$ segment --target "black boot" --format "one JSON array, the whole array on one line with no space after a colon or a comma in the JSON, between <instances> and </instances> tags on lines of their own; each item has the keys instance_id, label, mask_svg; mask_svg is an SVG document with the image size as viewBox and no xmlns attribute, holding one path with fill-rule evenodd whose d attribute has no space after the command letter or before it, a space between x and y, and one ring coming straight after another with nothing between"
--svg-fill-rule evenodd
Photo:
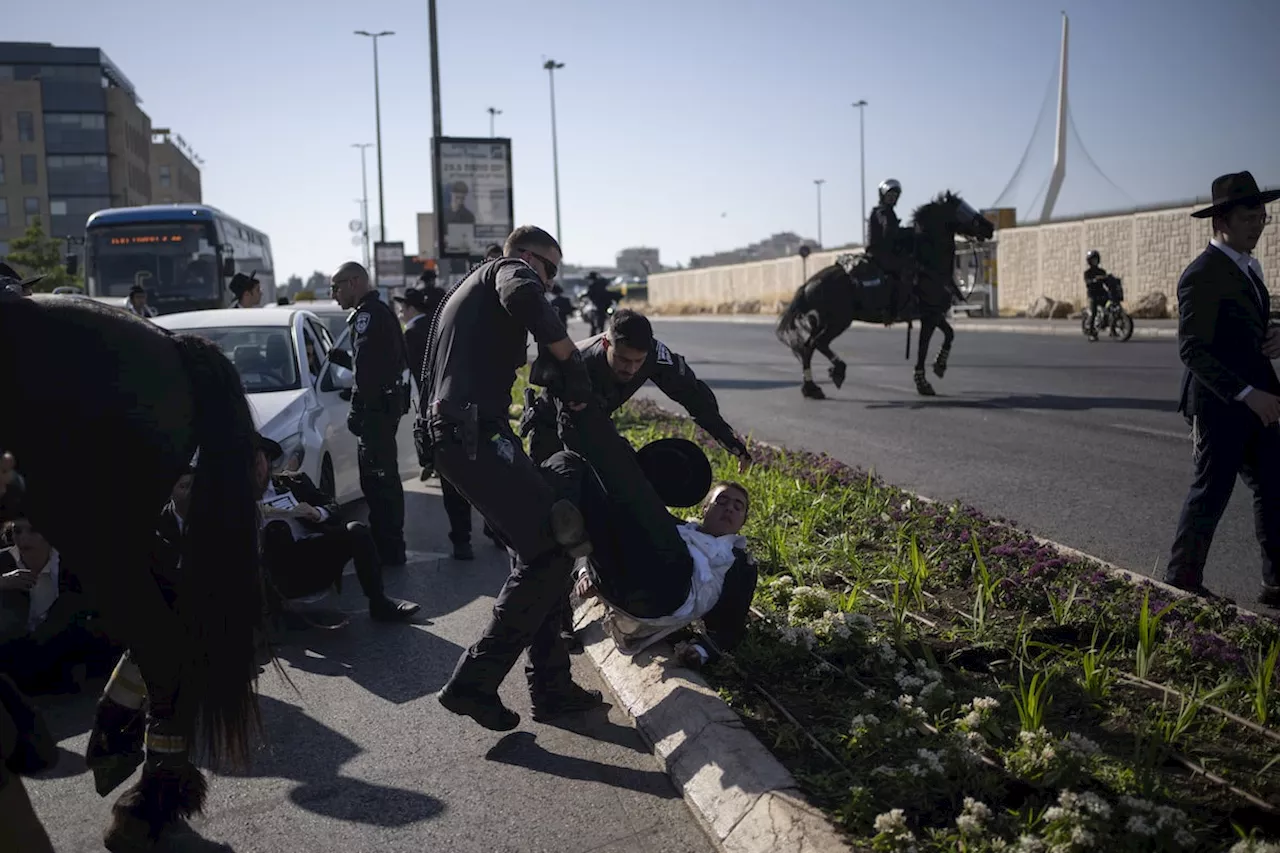
<instances>
[{"instance_id":1,"label":"black boot","mask_svg":"<svg viewBox=\"0 0 1280 853\"><path fill-rule=\"evenodd\" d=\"M925 372L923 368L917 368L914 373L914 379L917 391L920 395L927 396L935 396L937 393L925 377Z\"/></svg>"},{"instance_id":2,"label":"black boot","mask_svg":"<svg viewBox=\"0 0 1280 853\"><path fill-rule=\"evenodd\" d=\"M590 710L603 704L603 697L601 691L585 689L576 684L566 676L561 683L551 686L536 686L532 678L530 682L533 709L532 716L535 721L545 722L568 714Z\"/></svg>"},{"instance_id":3,"label":"black boot","mask_svg":"<svg viewBox=\"0 0 1280 853\"><path fill-rule=\"evenodd\" d=\"M348 527L348 535L352 537L352 555L358 581L369 602L370 615L376 621L386 622L407 621L420 609L418 604L388 597L384 589L382 571L372 539L368 532L368 528L353 521Z\"/></svg>"},{"instance_id":4,"label":"black boot","mask_svg":"<svg viewBox=\"0 0 1280 853\"><path fill-rule=\"evenodd\" d=\"M950 345L944 344L939 351L933 365L933 371L939 378L943 377L946 371L950 350Z\"/></svg>"},{"instance_id":5,"label":"black boot","mask_svg":"<svg viewBox=\"0 0 1280 853\"><path fill-rule=\"evenodd\" d=\"M453 713L470 717L483 727L495 731L510 731L519 725L520 719L519 715L505 706L496 694L485 695L461 690L447 685L437 696L438 702L445 708Z\"/></svg>"}]
</instances>

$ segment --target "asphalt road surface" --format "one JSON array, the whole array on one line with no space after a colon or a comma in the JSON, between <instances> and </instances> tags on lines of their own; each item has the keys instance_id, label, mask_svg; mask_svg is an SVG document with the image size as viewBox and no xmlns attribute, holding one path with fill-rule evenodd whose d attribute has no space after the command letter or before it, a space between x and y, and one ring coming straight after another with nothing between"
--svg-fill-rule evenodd
<instances>
[{"instance_id":1,"label":"asphalt road surface","mask_svg":"<svg viewBox=\"0 0 1280 853\"><path fill-rule=\"evenodd\" d=\"M914 391L912 363L904 360L905 327L854 326L833 343L834 351L850 365L843 388L832 387L821 355L814 359L814 376L829 397L821 402L801 397L799 362L774 338L772 324L654 319L656 336L683 356L716 393L727 421L741 432L798 449L827 453L847 463L877 472L890 482L938 500L960 499L987 512L1013 520L1032 532L1148 575L1161 577L1192 469L1189 427L1175 411L1182 373L1174 340L1134 338L1125 343L1046 335L958 331L945 378L928 374L939 396L925 399ZM1252 607L1260 579L1260 553L1253 531L1250 491L1240 482L1218 530L1206 571L1207 587ZM641 394L661 400L663 394L650 384Z\"/></svg>"},{"instance_id":2,"label":"asphalt road surface","mask_svg":"<svg viewBox=\"0 0 1280 853\"><path fill-rule=\"evenodd\" d=\"M711 853L713 846L625 715L606 692L607 707L544 725L531 721L522 658L502 687L503 700L523 717L520 727L507 734L491 732L440 707L432 694L444 684L464 647L477 640L507 572L505 556L480 535L480 517L475 517L476 562L436 559L449 551L446 520L437 489L406 482L409 565L386 572L388 593L422 604L413 626L372 623L349 565L342 594L308 605L313 611L350 616L344 627L288 632L277 651L297 693L268 668L261 680L266 741L246 776L212 775L206 818L193 823L206 839L231 845L237 853L334 853L450 851L464 853ZM27 780L32 800L59 853L99 851L115 793L99 799L82 758L101 680L77 697L41 697L40 704L61 748L60 763L42 778ZM584 686L605 689L585 655L574 656L575 679Z\"/></svg>"}]
</instances>

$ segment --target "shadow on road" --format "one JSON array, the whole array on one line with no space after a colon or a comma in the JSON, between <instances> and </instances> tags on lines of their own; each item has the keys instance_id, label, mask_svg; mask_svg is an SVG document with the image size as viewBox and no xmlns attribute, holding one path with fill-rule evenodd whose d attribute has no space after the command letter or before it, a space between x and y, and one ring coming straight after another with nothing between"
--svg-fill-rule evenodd
<instances>
[{"instance_id":1,"label":"shadow on road","mask_svg":"<svg viewBox=\"0 0 1280 853\"><path fill-rule=\"evenodd\" d=\"M244 773L224 773L227 777L282 778L302 783L289 792L289 799L299 807L316 814L344 821L391 828L404 827L439 816L447 808L441 800L419 792L379 785L341 775L342 766L362 752L361 747L352 740L308 716L302 709L271 697L260 697L266 744L254 755L251 769Z\"/></svg>"},{"instance_id":2,"label":"shadow on road","mask_svg":"<svg viewBox=\"0 0 1280 853\"><path fill-rule=\"evenodd\" d=\"M1136 410L1175 413L1177 402L1170 400L1156 400L1125 397L1075 396L1048 394L1008 395L1002 397L960 398L942 396L904 400L863 401L848 400L852 403L861 403L869 409L910 409L933 408L1007 409L1017 408L1065 411L1082 411L1096 409L1121 410Z\"/></svg>"},{"instance_id":3,"label":"shadow on road","mask_svg":"<svg viewBox=\"0 0 1280 853\"><path fill-rule=\"evenodd\" d=\"M751 390L756 390L798 387L801 379L795 378L774 380L762 379L714 378L700 377L705 384L712 388Z\"/></svg>"},{"instance_id":4,"label":"shadow on road","mask_svg":"<svg viewBox=\"0 0 1280 853\"><path fill-rule=\"evenodd\" d=\"M665 799L674 799L679 796L664 773L657 771L646 771L614 766L590 760L556 754L547 750L536 742L536 736L530 732L513 732L503 738L485 754L486 760L515 766L567 779L597 782Z\"/></svg>"}]
</instances>

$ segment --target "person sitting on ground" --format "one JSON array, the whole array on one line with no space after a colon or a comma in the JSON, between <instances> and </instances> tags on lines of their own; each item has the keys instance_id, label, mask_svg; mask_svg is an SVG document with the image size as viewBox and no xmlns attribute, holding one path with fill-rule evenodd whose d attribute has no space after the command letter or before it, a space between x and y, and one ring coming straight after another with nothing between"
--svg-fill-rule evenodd
<instances>
[{"instance_id":1,"label":"person sitting on ground","mask_svg":"<svg viewBox=\"0 0 1280 853\"><path fill-rule=\"evenodd\" d=\"M699 603L700 596L713 602L701 616L704 631L675 644L676 658L685 665L694 668L718 659L720 652L734 649L744 636L749 611L758 581L758 567L746 549L746 539L739 534L747 519L750 499L746 487L732 480L715 482L703 503L702 521L686 521L673 517L688 545L695 562L695 583L713 589L719 584L718 596L691 590L686 606L667 618L645 619L630 617L603 598L607 611L604 625L622 654L632 655L663 639L676 639L698 617L694 615L703 605ZM577 573L574 594L580 598L600 597L587 568L583 567Z\"/></svg>"},{"instance_id":2,"label":"person sitting on ground","mask_svg":"<svg viewBox=\"0 0 1280 853\"><path fill-rule=\"evenodd\" d=\"M118 652L109 639L99 615L89 605L74 571L62 565L58 551L23 517L15 518L6 525L16 544L0 553L0 669L28 694L77 692L87 676L108 669Z\"/></svg>"},{"instance_id":3,"label":"person sitting on ground","mask_svg":"<svg viewBox=\"0 0 1280 853\"><path fill-rule=\"evenodd\" d=\"M377 622L407 621L419 608L419 604L388 597L384 590L381 564L367 524L354 521L344 524L335 517L338 507L334 497L321 491L305 473L289 471L271 473L271 465L284 455L280 444L258 434L254 475L261 494L264 521L263 552L268 608L277 616L282 615L285 601L315 594L338 584L348 560L354 562L357 579L369 603L370 616Z\"/></svg>"}]
</instances>

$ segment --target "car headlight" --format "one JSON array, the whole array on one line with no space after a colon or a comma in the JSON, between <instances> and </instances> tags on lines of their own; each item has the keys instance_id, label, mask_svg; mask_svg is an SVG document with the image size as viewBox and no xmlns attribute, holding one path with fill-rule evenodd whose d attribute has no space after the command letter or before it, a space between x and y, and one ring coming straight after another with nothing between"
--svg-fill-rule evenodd
<instances>
[{"instance_id":1,"label":"car headlight","mask_svg":"<svg viewBox=\"0 0 1280 853\"><path fill-rule=\"evenodd\" d=\"M284 453L273 465L274 470L297 471L301 469L305 456L305 448L303 442L303 437L301 433L296 433L278 441Z\"/></svg>"}]
</instances>

